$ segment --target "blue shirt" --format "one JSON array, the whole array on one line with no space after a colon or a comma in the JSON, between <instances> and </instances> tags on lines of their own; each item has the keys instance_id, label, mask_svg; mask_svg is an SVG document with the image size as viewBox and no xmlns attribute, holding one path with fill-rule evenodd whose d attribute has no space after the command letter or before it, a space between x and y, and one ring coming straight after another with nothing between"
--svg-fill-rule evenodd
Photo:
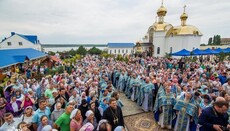
<instances>
[{"instance_id":1,"label":"blue shirt","mask_svg":"<svg viewBox=\"0 0 230 131\"><path fill-rule=\"evenodd\" d=\"M32 123L34 123L38 125L41 123L40 118L44 115L46 115L50 121L50 115L51 113L49 107L46 107L44 111L42 111L39 109L36 110L34 114L32 119Z\"/></svg>"},{"instance_id":2,"label":"blue shirt","mask_svg":"<svg viewBox=\"0 0 230 131\"><path fill-rule=\"evenodd\" d=\"M220 125L226 127L227 127L228 123L228 115L227 113L223 114L220 114L216 112L213 106L209 107L208 107L203 110L198 120L198 123L203 126L200 127L200 131L215 131L215 129L213 127L214 124Z\"/></svg>"}]
</instances>

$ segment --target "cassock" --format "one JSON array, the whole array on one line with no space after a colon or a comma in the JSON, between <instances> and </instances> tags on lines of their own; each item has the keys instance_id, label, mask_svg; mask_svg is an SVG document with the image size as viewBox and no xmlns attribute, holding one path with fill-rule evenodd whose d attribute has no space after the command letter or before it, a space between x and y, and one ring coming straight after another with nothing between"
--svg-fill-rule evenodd
<instances>
[{"instance_id":1,"label":"cassock","mask_svg":"<svg viewBox=\"0 0 230 131\"><path fill-rule=\"evenodd\" d=\"M122 111L120 107L118 105L116 110L115 110L110 107L109 107L104 111L103 115L103 119L104 119L108 120L112 127L112 131L113 130L118 126L124 126L124 121Z\"/></svg>"}]
</instances>

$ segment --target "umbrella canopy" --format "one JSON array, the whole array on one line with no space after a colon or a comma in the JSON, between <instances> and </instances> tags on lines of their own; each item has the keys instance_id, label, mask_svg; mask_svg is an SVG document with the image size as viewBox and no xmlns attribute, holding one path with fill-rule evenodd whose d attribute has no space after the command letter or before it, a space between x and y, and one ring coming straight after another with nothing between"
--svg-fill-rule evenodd
<instances>
[{"instance_id":1,"label":"umbrella canopy","mask_svg":"<svg viewBox=\"0 0 230 131\"><path fill-rule=\"evenodd\" d=\"M220 53L216 51L209 48L205 50L204 51L211 55L212 54L218 54Z\"/></svg>"},{"instance_id":2,"label":"umbrella canopy","mask_svg":"<svg viewBox=\"0 0 230 131\"><path fill-rule=\"evenodd\" d=\"M171 55L176 56L190 56L191 54L189 53L191 52L185 49L183 49L177 52L172 53Z\"/></svg>"},{"instance_id":3,"label":"umbrella canopy","mask_svg":"<svg viewBox=\"0 0 230 131\"><path fill-rule=\"evenodd\" d=\"M197 47L196 49L192 51L192 55L207 55L208 53L202 50L199 50Z\"/></svg>"},{"instance_id":4,"label":"umbrella canopy","mask_svg":"<svg viewBox=\"0 0 230 131\"><path fill-rule=\"evenodd\" d=\"M226 49L221 50L225 53L230 53L230 48L226 48Z\"/></svg>"},{"instance_id":5,"label":"umbrella canopy","mask_svg":"<svg viewBox=\"0 0 230 131\"><path fill-rule=\"evenodd\" d=\"M224 51L220 48L216 48L218 49L213 50L219 53L223 52Z\"/></svg>"}]
</instances>

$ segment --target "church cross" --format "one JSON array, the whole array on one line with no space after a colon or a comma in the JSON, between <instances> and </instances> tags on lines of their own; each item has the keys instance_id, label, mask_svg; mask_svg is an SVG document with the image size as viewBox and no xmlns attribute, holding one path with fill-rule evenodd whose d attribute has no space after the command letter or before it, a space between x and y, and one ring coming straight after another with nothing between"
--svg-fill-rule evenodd
<instances>
[{"instance_id":1,"label":"church cross","mask_svg":"<svg viewBox=\"0 0 230 131\"><path fill-rule=\"evenodd\" d=\"M184 14L185 13L186 7L186 5L183 6L184 10Z\"/></svg>"}]
</instances>

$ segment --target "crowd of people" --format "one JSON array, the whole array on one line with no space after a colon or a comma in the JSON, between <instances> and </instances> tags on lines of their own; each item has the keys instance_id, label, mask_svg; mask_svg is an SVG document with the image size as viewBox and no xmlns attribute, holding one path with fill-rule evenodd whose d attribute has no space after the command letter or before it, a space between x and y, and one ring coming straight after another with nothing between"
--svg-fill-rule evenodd
<instances>
[{"instance_id":1,"label":"crowd of people","mask_svg":"<svg viewBox=\"0 0 230 131\"><path fill-rule=\"evenodd\" d=\"M41 80L32 78L25 72L26 78L21 74L17 75L14 81L8 81L4 88L4 96L0 97L0 119L1 124L0 131L8 130L39 131L49 131L53 130L70 131L125 131L122 110L123 104L119 97L120 92L125 94L128 98L135 102L146 112L153 112L154 118L162 129L168 129L178 131L195 131L198 129L201 131L222 131L230 129L229 109L230 95L230 70L221 62L213 61L210 59L198 60L194 62L174 58L130 57L128 62L118 61L114 58L99 58L95 56L85 56L84 58L68 65L65 69L64 73L44 76ZM31 68L39 73L46 74L36 66ZM8 76L15 75L12 71Z\"/></svg>"}]
</instances>

